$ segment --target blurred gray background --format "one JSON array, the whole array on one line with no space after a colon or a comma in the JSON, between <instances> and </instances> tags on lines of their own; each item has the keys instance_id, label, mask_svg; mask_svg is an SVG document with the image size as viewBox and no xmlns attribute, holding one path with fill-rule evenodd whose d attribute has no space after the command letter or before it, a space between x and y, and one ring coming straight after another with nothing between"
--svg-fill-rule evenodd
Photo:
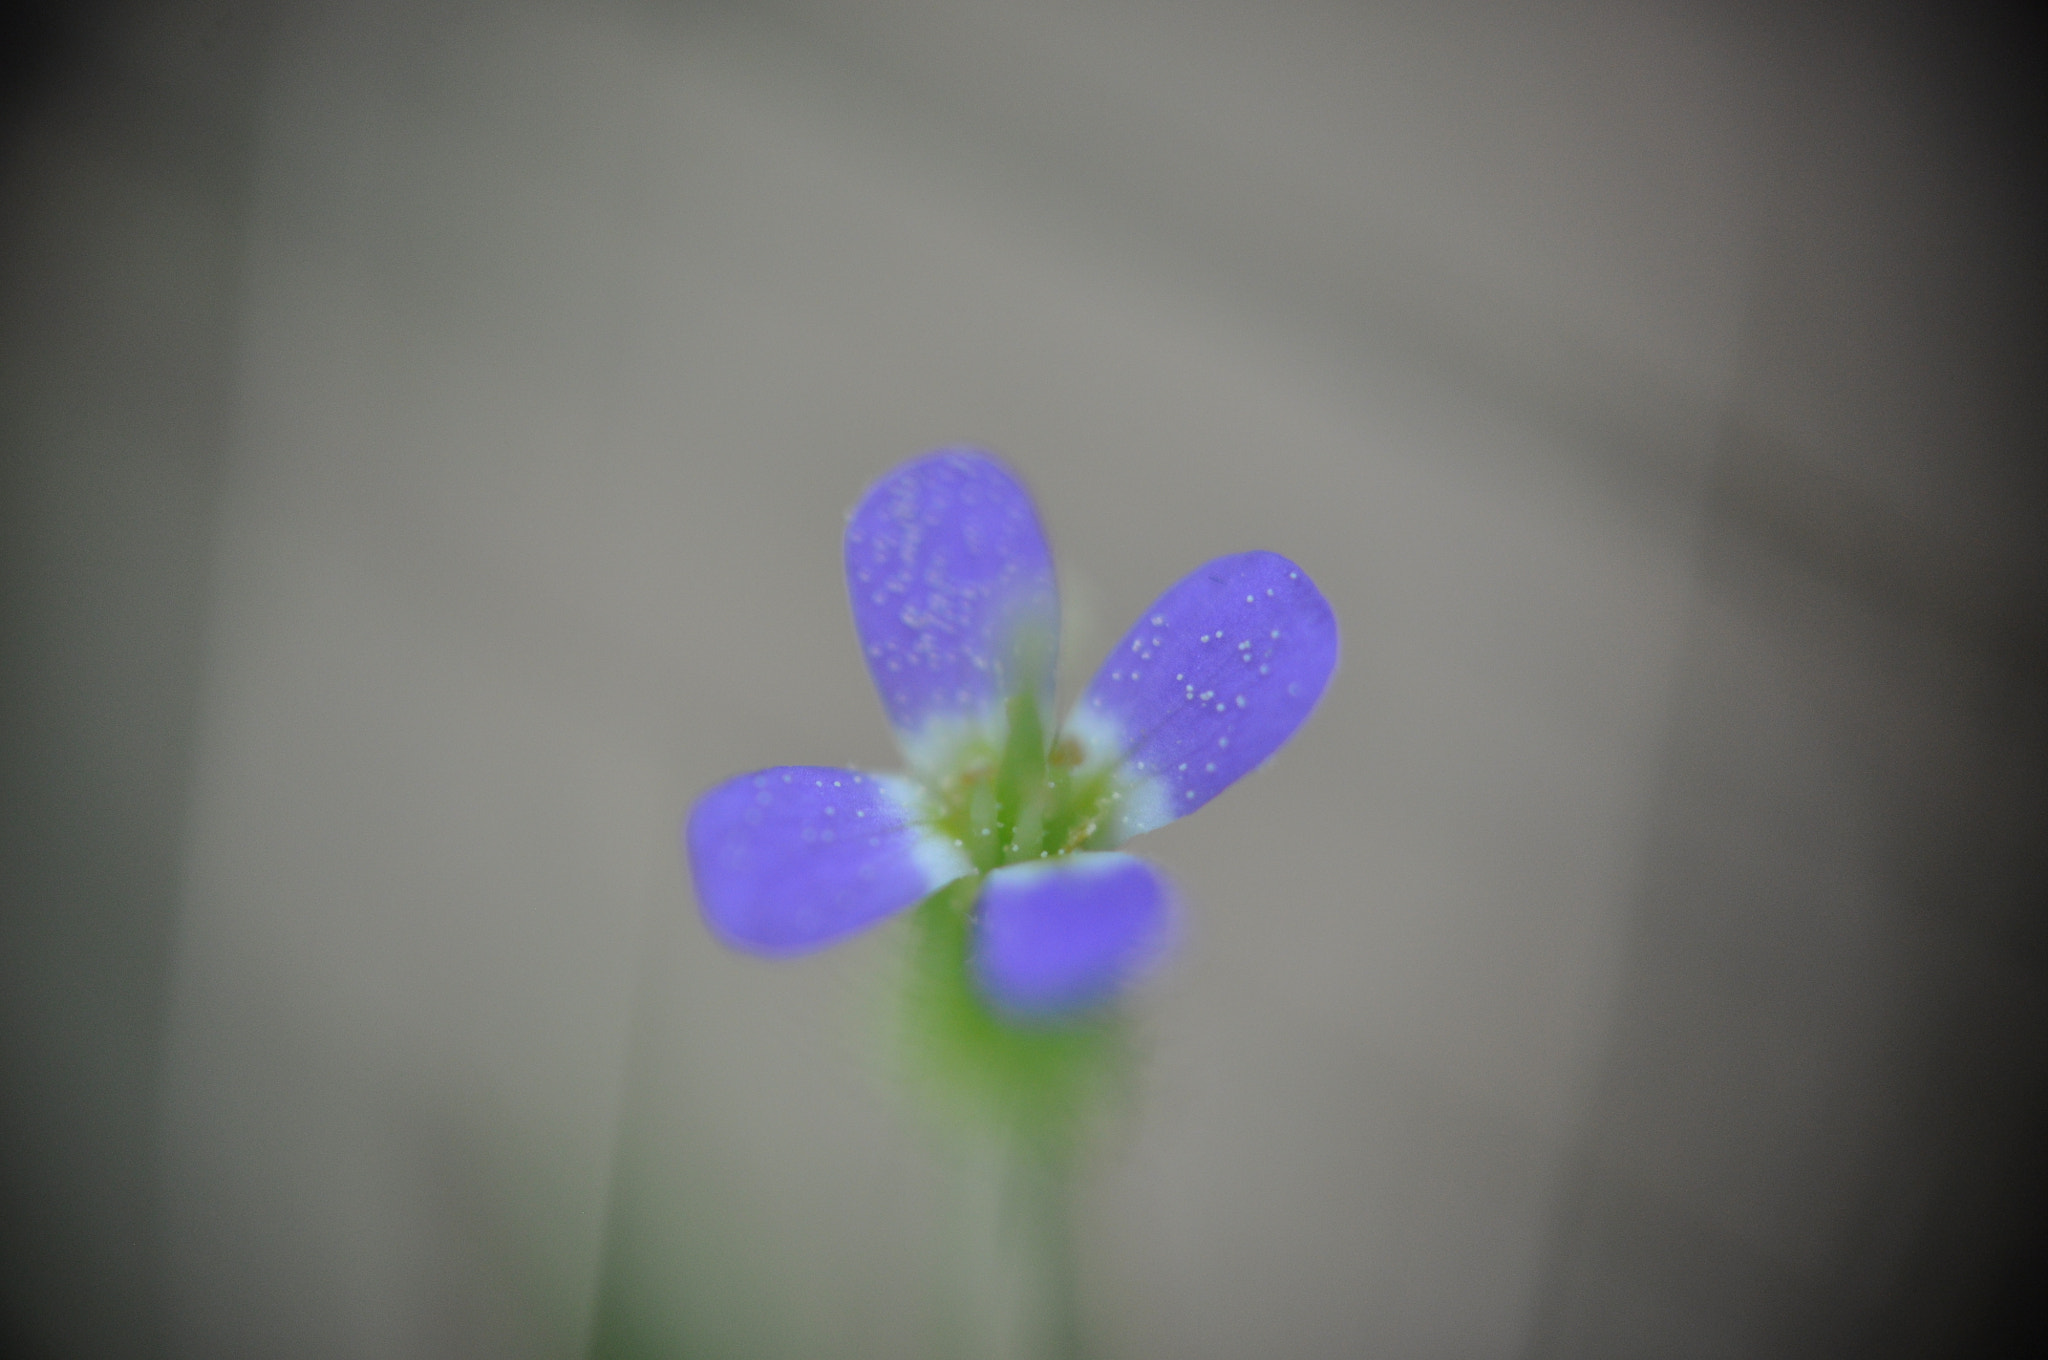
<instances>
[{"instance_id":1,"label":"blurred gray background","mask_svg":"<svg viewBox=\"0 0 2048 1360\"><path fill-rule=\"evenodd\" d=\"M0 1350L45 1357L943 1356L945 1168L893 1090L873 1039L891 934L782 966L725 956L698 927L674 832L695 793L729 773L777 762L894 762L846 617L837 553L844 510L888 466L944 441L996 447L1034 486L1063 567L1071 680L1163 586L1211 555L1266 546L1308 566L1344 622L1345 665L1303 737L1217 805L1146 840L1191 900L1185 952L1140 1001L1146 1079L1084 1195L1082 1308L1103 1357L1699 1357L2021 1355L2042 1344L2047 667L2036 67L2008 32L1942 7L1107 0L220 4L35 6L9 37L0 228Z\"/></svg>"}]
</instances>

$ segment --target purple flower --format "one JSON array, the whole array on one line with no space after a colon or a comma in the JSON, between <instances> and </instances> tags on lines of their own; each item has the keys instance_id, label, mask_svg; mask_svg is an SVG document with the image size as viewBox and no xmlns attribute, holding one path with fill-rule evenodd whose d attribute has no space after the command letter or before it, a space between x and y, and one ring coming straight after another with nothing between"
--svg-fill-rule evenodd
<instances>
[{"instance_id":1,"label":"purple flower","mask_svg":"<svg viewBox=\"0 0 2048 1360\"><path fill-rule=\"evenodd\" d=\"M1175 908L1170 883L1147 862L1116 850L1127 839L1194 811L1275 752L1312 711L1339 657L1336 618L1310 578L1287 559L1262 551L1217 558L1175 584L1129 629L1059 727L1048 732L1059 614L1052 560L1029 495L1002 465L981 451L953 448L904 464L872 487L848 520L844 550L852 610L867 662L910 769L905 776L806 766L774 768L732 779L701 797L684 828L687 851L707 926L730 947L776 957L817 949L913 906L951 883L973 877L967 963L986 1000L1011 1018L1056 1016L1107 1002L1165 951Z\"/></svg>"}]
</instances>

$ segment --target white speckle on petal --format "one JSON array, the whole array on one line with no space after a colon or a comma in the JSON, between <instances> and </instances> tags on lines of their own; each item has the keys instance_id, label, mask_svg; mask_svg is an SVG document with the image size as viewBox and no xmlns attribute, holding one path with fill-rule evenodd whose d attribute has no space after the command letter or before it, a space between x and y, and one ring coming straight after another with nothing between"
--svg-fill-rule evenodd
<instances>
[{"instance_id":1,"label":"white speckle on petal","mask_svg":"<svg viewBox=\"0 0 2048 1360\"><path fill-rule=\"evenodd\" d=\"M1247 698L1242 694L1235 696L1235 703L1238 708L1245 708L1247 705Z\"/></svg>"}]
</instances>

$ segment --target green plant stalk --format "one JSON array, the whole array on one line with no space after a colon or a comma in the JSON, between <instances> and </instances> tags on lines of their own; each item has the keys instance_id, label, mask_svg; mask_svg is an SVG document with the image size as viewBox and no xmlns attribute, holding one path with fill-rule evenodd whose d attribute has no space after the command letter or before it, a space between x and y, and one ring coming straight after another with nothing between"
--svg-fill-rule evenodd
<instances>
[{"instance_id":1,"label":"green plant stalk","mask_svg":"<svg viewBox=\"0 0 2048 1360\"><path fill-rule=\"evenodd\" d=\"M1071 1223L1072 1178L1092 1127L1128 1090L1129 1061L1124 1021L1114 1007L1051 1018L1023 1019L999 1013L987 1003L972 973L973 915L983 875L1005 865L1042 860L1102 844L1114 783L1108 771L1077 775L1078 748L1048 735L1038 708L1033 666L1019 662L1023 683L1006 703L1004 731L937 789L934 823L968 849L977 873L933 893L910 913L903 1013L909 1073L961 1160L953 1259L959 1278L955 1316L960 1354L1020 1360L1071 1360L1082 1352Z\"/></svg>"}]
</instances>

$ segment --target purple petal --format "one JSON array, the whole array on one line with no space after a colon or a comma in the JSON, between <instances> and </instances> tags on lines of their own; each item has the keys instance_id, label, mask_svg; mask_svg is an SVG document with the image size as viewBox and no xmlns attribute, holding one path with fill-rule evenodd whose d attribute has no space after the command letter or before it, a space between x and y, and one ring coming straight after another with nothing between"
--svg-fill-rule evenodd
<instances>
[{"instance_id":1,"label":"purple petal","mask_svg":"<svg viewBox=\"0 0 2048 1360\"><path fill-rule=\"evenodd\" d=\"M686 848L702 912L713 933L731 947L756 954L787 955L822 947L918 901L972 868L957 846L914 821L920 793L908 780L828 767L780 767L737 777L703 795L685 826Z\"/></svg>"},{"instance_id":2,"label":"purple petal","mask_svg":"<svg viewBox=\"0 0 2048 1360\"><path fill-rule=\"evenodd\" d=\"M988 875L978 901L973 963L979 985L998 1008L1023 1015L1051 1015L1104 1002L1163 954L1170 940L1174 908L1172 891L1164 876L1141 859L1119 853L1085 853L1058 859L999 868Z\"/></svg>"},{"instance_id":3,"label":"purple petal","mask_svg":"<svg viewBox=\"0 0 2048 1360\"><path fill-rule=\"evenodd\" d=\"M949 448L907 463L874 484L851 515L845 535L846 572L853 616L869 668L891 722L917 765L926 745L944 742L964 727L999 733L1004 701L1023 685L1038 690L1042 711L1050 704L1059 607L1051 557L1029 494L1001 464L978 450Z\"/></svg>"},{"instance_id":4,"label":"purple petal","mask_svg":"<svg viewBox=\"0 0 2048 1360\"><path fill-rule=\"evenodd\" d=\"M1120 839L1154 828L1200 807L1283 745L1313 709L1338 661L1339 645L1335 614L1307 574L1276 553L1254 552L1214 560L1170 588L1140 619L1110 655L1069 717L1064 732L1080 742L1086 767L1120 762L1126 786L1116 830Z\"/></svg>"}]
</instances>

